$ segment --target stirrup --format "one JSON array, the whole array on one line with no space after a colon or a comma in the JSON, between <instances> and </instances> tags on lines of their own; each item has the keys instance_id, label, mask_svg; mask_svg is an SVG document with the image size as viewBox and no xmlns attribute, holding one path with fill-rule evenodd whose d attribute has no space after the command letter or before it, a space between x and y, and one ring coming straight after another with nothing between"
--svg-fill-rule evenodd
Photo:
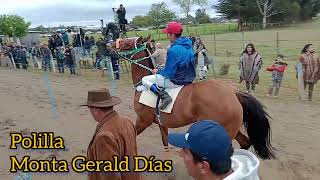
<instances>
[{"instance_id":1,"label":"stirrup","mask_svg":"<svg viewBox=\"0 0 320 180\"><path fill-rule=\"evenodd\" d=\"M172 101L172 100L171 96L166 92L165 91L161 92L160 98L161 100L160 110L164 110ZM163 103L164 99L166 103L165 104Z\"/></svg>"}]
</instances>

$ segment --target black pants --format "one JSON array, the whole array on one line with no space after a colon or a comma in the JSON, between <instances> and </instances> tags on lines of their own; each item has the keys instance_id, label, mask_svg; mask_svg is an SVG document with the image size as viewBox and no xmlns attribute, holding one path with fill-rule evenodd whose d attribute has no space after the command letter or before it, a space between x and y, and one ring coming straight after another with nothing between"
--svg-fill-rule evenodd
<instances>
[{"instance_id":1,"label":"black pants","mask_svg":"<svg viewBox=\"0 0 320 180\"><path fill-rule=\"evenodd\" d=\"M126 32L126 29L125 24L120 24L120 31L124 33Z\"/></svg>"},{"instance_id":2,"label":"black pants","mask_svg":"<svg viewBox=\"0 0 320 180\"><path fill-rule=\"evenodd\" d=\"M120 80L119 67L119 60L117 59L113 59L111 60L112 64L112 67L114 75L114 77L116 80Z\"/></svg>"},{"instance_id":3,"label":"black pants","mask_svg":"<svg viewBox=\"0 0 320 180\"><path fill-rule=\"evenodd\" d=\"M308 98L310 100L312 100L312 98L314 87L314 83L306 82L304 82L304 90L306 90L307 88L308 85Z\"/></svg>"}]
</instances>

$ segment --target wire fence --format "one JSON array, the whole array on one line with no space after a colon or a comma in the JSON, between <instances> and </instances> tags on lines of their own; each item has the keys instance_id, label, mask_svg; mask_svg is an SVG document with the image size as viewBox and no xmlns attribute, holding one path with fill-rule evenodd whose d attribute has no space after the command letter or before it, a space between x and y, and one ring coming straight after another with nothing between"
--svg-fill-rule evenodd
<instances>
[{"instance_id":1,"label":"wire fence","mask_svg":"<svg viewBox=\"0 0 320 180\"><path fill-rule=\"evenodd\" d=\"M244 51L245 47L248 43L253 43L256 49L263 58L263 65L260 71L258 88L265 93L271 85L271 74L264 70L265 68L271 65L278 54L283 54L288 65L287 71L285 73L283 81L282 88L287 95L298 94L295 65L304 45L310 43L315 45L317 52L319 52L320 42L320 29L302 29L297 30L287 29L289 30L269 31L245 32L235 32L222 34L204 35L199 36L204 43L208 51L209 56L213 62L211 66L210 64L208 77L227 79L231 79L235 82L239 81L239 60L240 54ZM81 57L80 60L74 68L78 75L97 77L100 76L106 76L110 78L110 80L114 79L112 76L112 67L104 69L98 69L94 64L97 59ZM124 60L120 60L119 64L120 68L121 77L131 82L130 71L130 64ZM225 75L221 75L222 67L228 65L227 72ZM315 89L316 93L320 94L316 85ZM58 68L56 61L54 61L55 66L57 70Z\"/></svg>"}]
</instances>

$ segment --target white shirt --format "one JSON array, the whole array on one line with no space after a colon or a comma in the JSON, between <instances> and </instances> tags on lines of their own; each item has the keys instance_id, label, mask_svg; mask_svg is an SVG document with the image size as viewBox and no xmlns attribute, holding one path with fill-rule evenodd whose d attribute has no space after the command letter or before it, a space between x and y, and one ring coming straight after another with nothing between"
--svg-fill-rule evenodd
<instances>
[{"instance_id":1,"label":"white shirt","mask_svg":"<svg viewBox=\"0 0 320 180\"><path fill-rule=\"evenodd\" d=\"M258 173L260 162L259 160L254 154L249 151L241 149L235 149L234 152L233 156L231 157L232 163L232 168L234 172L225 178L223 179L226 180L260 180Z\"/></svg>"}]
</instances>

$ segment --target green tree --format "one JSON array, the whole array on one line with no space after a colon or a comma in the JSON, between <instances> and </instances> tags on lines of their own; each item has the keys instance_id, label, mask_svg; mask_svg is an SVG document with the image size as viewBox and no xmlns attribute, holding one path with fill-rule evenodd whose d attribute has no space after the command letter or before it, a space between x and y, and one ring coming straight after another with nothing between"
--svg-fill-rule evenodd
<instances>
[{"instance_id":1,"label":"green tree","mask_svg":"<svg viewBox=\"0 0 320 180\"><path fill-rule=\"evenodd\" d=\"M27 34L28 28L29 27L31 23L30 22L26 22L22 17L15 15L0 15L0 34L2 34L10 36L14 35L18 37L22 37Z\"/></svg>"},{"instance_id":2,"label":"green tree","mask_svg":"<svg viewBox=\"0 0 320 180\"><path fill-rule=\"evenodd\" d=\"M301 19L301 20L310 19L318 13L320 12L320 0L218 0L217 4L213 6L217 11L219 13L223 14L225 18L232 19L237 18L239 23L240 28L243 23L252 22L258 22L263 24L263 27L266 27L267 22L275 21L279 22L288 21L288 22Z\"/></svg>"},{"instance_id":3,"label":"green tree","mask_svg":"<svg viewBox=\"0 0 320 180\"><path fill-rule=\"evenodd\" d=\"M197 23L203 24L206 23L210 23L210 18L206 12L206 10L204 9L198 9L195 14L196 15L196 19L195 17Z\"/></svg>"},{"instance_id":4,"label":"green tree","mask_svg":"<svg viewBox=\"0 0 320 180\"><path fill-rule=\"evenodd\" d=\"M222 14L225 18L230 19L238 19L238 29L240 30L243 23L257 22L260 20L261 16L255 2L255 0L218 0L217 4L213 6L217 11L217 12Z\"/></svg>"},{"instance_id":5,"label":"green tree","mask_svg":"<svg viewBox=\"0 0 320 180\"><path fill-rule=\"evenodd\" d=\"M167 5L163 2L155 4L152 4L151 9L148 14L151 20L151 24L154 26L158 27L162 25L167 23L168 22L173 20L176 16L174 12L168 9Z\"/></svg>"},{"instance_id":6,"label":"green tree","mask_svg":"<svg viewBox=\"0 0 320 180\"><path fill-rule=\"evenodd\" d=\"M184 13L185 13L185 17L189 18L189 14L193 6L196 5L203 6L208 4L208 0L173 0L173 3L179 6Z\"/></svg>"},{"instance_id":7,"label":"green tree","mask_svg":"<svg viewBox=\"0 0 320 180\"><path fill-rule=\"evenodd\" d=\"M140 27L145 27L150 26L152 20L151 20L150 16L145 16L137 15L139 16L135 16L132 20L132 24L135 26Z\"/></svg>"},{"instance_id":8,"label":"green tree","mask_svg":"<svg viewBox=\"0 0 320 180\"><path fill-rule=\"evenodd\" d=\"M301 11L300 16L302 20L306 20L310 19L315 16L320 12L320 1L318 0L296 0L299 4L301 8Z\"/></svg>"}]
</instances>

